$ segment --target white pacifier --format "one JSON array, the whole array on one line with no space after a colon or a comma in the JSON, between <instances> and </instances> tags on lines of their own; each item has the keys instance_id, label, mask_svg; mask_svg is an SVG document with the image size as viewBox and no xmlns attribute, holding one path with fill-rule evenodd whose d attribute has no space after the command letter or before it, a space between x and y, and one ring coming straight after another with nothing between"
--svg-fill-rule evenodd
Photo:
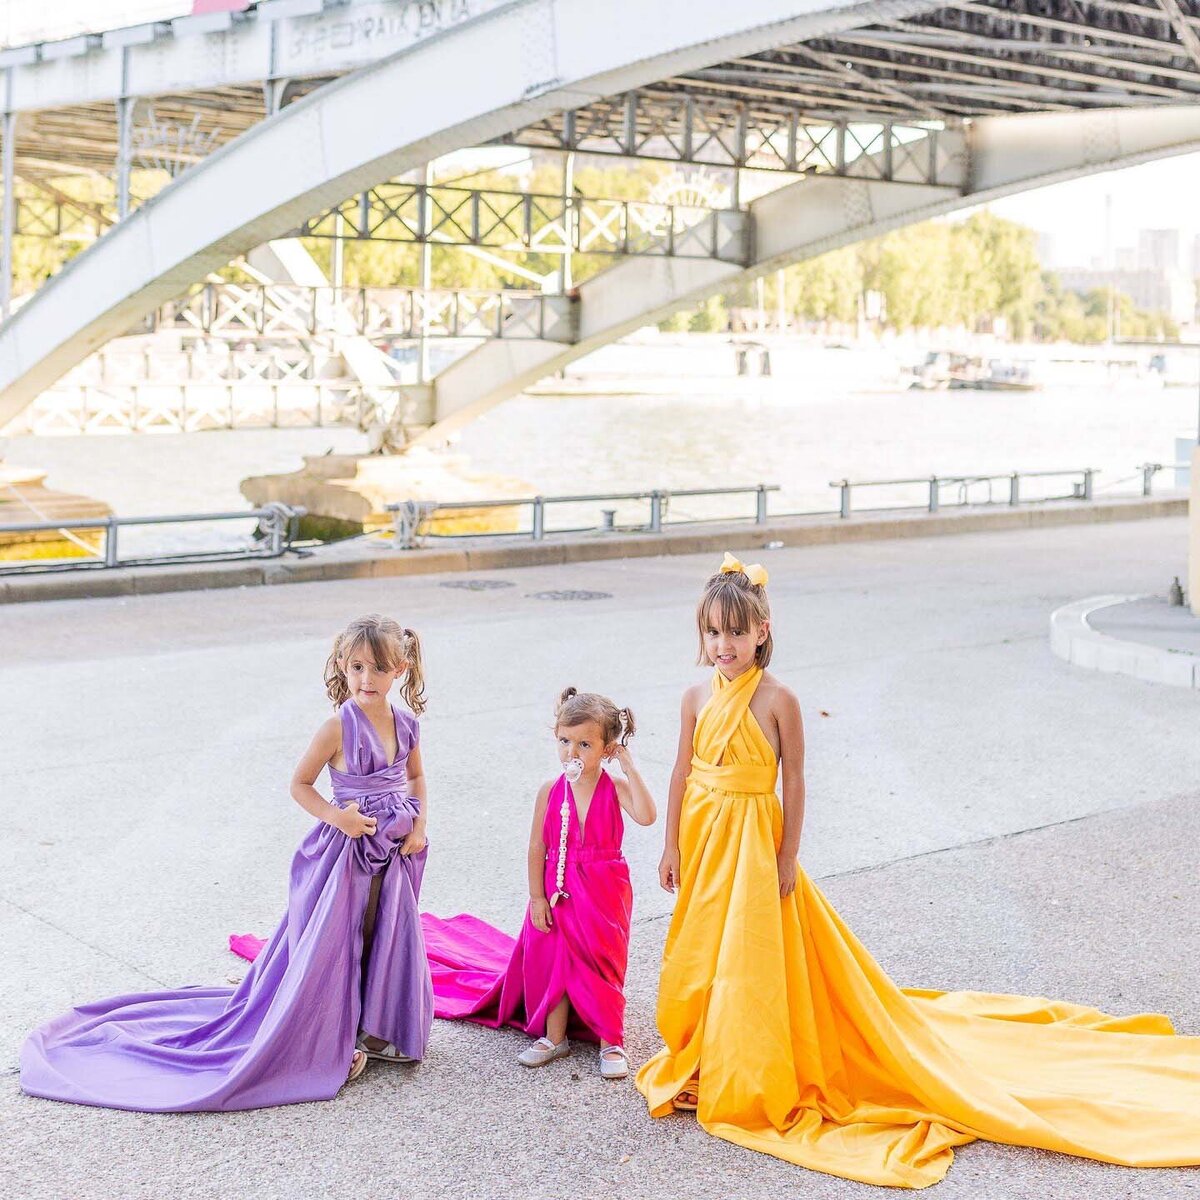
<instances>
[{"instance_id":1,"label":"white pacifier","mask_svg":"<svg viewBox=\"0 0 1200 1200\"><path fill-rule=\"evenodd\" d=\"M576 757L568 760L564 765L564 774L569 783L573 783L578 781L582 776L584 769L584 764L581 759Z\"/></svg>"}]
</instances>

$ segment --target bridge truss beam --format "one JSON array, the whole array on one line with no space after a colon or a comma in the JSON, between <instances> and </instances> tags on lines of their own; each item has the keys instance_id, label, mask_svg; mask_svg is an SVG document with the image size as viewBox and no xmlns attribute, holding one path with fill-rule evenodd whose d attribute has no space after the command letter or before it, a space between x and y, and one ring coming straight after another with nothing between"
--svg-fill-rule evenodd
<instances>
[{"instance_id":1,"label":"bridge truss beam","mask_svg":"<svg viewBox=\"0 0 1200 1200\"><path fill-rule=\"evenodd\" d=\"M1200 105L1184 108L1009 116L977 120L962 132L967 181L965 187L916 187L883 180L869 181L822 176L800 180L752 203L754 261L745 269L719 262L628 260L580 285L580 338L570 347L541 343L485 344L450 366L436 379L428 426L413 437L416 444L436 444L490 408L582 356L642 326L777 269L898 228L1023 191L1163 157L1200 150Z\"/></svg>"}]
</instances>

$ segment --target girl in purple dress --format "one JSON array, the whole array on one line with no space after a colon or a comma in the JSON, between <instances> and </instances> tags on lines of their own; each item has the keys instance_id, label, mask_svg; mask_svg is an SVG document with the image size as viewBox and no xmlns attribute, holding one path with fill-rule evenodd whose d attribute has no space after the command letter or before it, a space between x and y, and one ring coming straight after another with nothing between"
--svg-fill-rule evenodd
<instances>
[{"instance_id":1,"label":"girl in purple dress","mask_svg":"<svg viewBox=\"0 0 1200 1200\"><path fill-rule=\"evenodd\" d=\"M237 988L194 988L128 995L81 1006L35 1030L21 1052L21 1087L32 1096L140 1111L226 1111L332 1098L347 1080L361 1074L369 1057L401 1061L421 1059L434 1015L431 983L417 905L425 858L426 797L416 716L424 710L423 670L418 636L389 619L371 615L356 620L336 639L324 677L338 714L323 724L295 770L290 794L317 822L292 859L287 912ZM326 766L333 786L332 803L312 786ZM388 693L396 682L413 716L389 704Z\"/></svg>"}]
</instances>

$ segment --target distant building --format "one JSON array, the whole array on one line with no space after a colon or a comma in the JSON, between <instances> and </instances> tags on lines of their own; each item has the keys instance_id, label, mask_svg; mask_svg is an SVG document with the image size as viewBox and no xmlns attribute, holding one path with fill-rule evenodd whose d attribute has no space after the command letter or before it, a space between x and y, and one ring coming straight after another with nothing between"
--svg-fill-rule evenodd
<instances>
[{"instance_id":1,"label":"distant building","mask_svg":"<svg viewBox=\"0 0 1200 1200\"><path fill-rule=\"evenodd\" d=\"M1164 313L1179 324L1191 324L1195 318L1196 300L1196 285L1192 275L1179 270L1103 270L1078 268L1059 271L1058 275L1063 288L1083 293L1096 289L1114 287L1116 291L1129 297L1137 308L1147 311Z\"/></svg>"},{"instance_id":2,"label":"distant building","mask_svg":"<svg viewBox=\"0 0 1200 1200\"><path fill-rule=\"evenodd\" d=\"M1140 271L1163 272L1177 272L1184 269L1182 257L1182 233L1177 229L1144 229L1139 232L1137 267Z\"/></svg>"},{"instance_id":3,"label":"distant building","mask_svg":"<svg viewBox=\"0 0 1200 1200\"><path fill-rule=\"evenodd\" d=\"M1115 259L1114 263L1116 270L1124 272L1134 272L1138 270L1138 250L1133 247L1118 247L1115 252Z\"/></svg>"}]
</instances>

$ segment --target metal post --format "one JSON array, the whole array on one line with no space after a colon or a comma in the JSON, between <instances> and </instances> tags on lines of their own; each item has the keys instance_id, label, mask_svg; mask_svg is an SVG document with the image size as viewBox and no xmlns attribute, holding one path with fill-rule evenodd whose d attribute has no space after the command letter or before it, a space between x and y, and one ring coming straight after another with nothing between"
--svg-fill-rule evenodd
<instances>
[{"instance_id":1,"label":"metal post","mask_svg":"<svg viewBox=\"0 0 1200 1200\"><path fill-rule=\"evenodd\" d=\"M1160 464L1145 463L1141 468L1142 474L1142 488L1143 496L1149 497L1152 493L1154 476L1160 467Z\"/></svg>"},{"instance_id":2,"label":"metal post","mask_svg":"<svg viewBox=\"0 0 1200 1200\"><path fill-rule=\"evenodd\" d=\"M767 519L767 514L768 494L766 485L760 483L757 488L756 493L756 508L755 523L760 525L766 523Z\"/></svg>"},{"instance_id":3,"label":"metal post","mask_svg":"<svg viewBox=\"0 0 1200 1200\"><path fill-rule=\"evenodd\" d=\"M118 219L123 220L129 215L131 204L132 136L132 125L134 98L123 96L116 101L118 125L118 143L116 169L116 183Z\"/></svg>"},{"instance_id":4,"label":"metal post","mask_svg":"<svg viewBox=\"0 0 1200 1200\"><path fill-rule=\"evenodd\" d=\"M537 540L543 540L545 535L545 508L544 497L538 495L533 498L532 529L532 539Z\"/></svg>"},{"instance_id":5,"label":"metal post","mask_svg":"<svg viewBox=\"0 0 1200 1200\"><path fill-rule=\"evenodd\" d=\"M1090 502L1093 498L1093 485L1095 470L1087 467L1083 472L1083 499Z\"/></svg>"},{"instance_id":6,"label":"metal post","mask_svg":"<svg viewBox=\"0 0 1200 1200\"><path fill-rule=\"evenodd\" d=\"M334 301L335 309L340 308L344 283L344 217L339 208L335 216L334 239L332 262L332 270L334 290Z\"/></svg>"},{"instance_id":7,"label":"metal post","mask_svg":"<svg viewBox=\"0 0 1200 1200\"><path fill-rule=\"evenodd\" d=\"M565 295L573 287L572 264L572 252L577 242L576 209L573 202L574 167L575 157L574 152L568 152L563 157L562 189L563 207L562 217L563 221L565 246L559 265L559 292Z\"/></svg>"},{"instance_id":8,"label":"metal post","mask_svg":"<svg viewBox=\"0 0 1200 1200\"><path fill-rule=\"evenodd\" d=\"M1010 493L1009 502L1010 506L1017 506L1020 502L1020 478L1019 473L1013 472L1010 477Z\"/></svg>"},{"instance_id":9,"label":"metal post","mask_svg":"<svg viewBox=\"0 0 1200 1200\"><path fill-rule=\"evenodd\" d=\"M6 111L3 118L2 164L3 181L2 246L2 260L0 264L0 317L5 319L10 315L13 286L13 243L16 219L15 172L15 142L17 119L17 113Z\"/></svg>"},{"instance_id":10,"label":"metal post","mask_svg":"<svg viewBox=\"0 0 1200 1200\"><path fill-rule=\"evenodd\" d=\"M649 530L654 533L661 533L663 524L663 503L664 493L656 489L650 493L650 507Z\"/></svg>"},{"instance_id":11,"label":"metal post","mask_svg":"<svg viewBox=\"0 0 1200 1200\"><path fill-rule=\"evenodd\" d=\"M432 264L432 244L431 235L432 213L429 190L434 181L433 166L431 161L425 165L425 187L422 201L424 210L421 222L421 233L425 240L421 245L420 286L422 292L418 368L418 383L424 384L429 381L428 293L431 286Z\"/></svg>"},{"instance_id":12,"label":"metal post","mask_svg":"<svg viewBox=\"0 0 1200 1200\"><path fill-rule=\"evenodd\" d=\"M928 511L933 514L939 510L939 482L937 476L930 476L929 489Z\"/></svg>"},{"instance_id":13,"label":"metal post","mask_svg":"<svg viewBox=\"0 0 1200 1200\"><path fill-rule=\"evenodd\" d=\"M844 519L850 517L851 513L851 485L848 480L844 479L839 485L840 493L840 517Z\"/></svg>"},{"instance_id":14,"label":"metal post","mask_svg":"<svg viewBox=\"0 0 1200 1200\"><path fill-rule=\"evenodd\" d=\"M107 517L105 539L105 567L115 567L119 565L118 554L118 518L114 516Z\"/></svg>"}]
</instances>

